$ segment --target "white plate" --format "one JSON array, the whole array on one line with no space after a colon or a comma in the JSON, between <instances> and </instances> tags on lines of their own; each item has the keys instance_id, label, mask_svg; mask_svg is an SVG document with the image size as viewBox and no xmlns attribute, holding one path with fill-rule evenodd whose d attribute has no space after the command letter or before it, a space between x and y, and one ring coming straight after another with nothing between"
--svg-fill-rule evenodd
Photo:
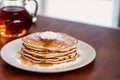
<instances>
[{"instance_id":1,"label":"white plate","mask_svg":"<svg viewBox=\"0 0 120 80\"><path fill-rule=\"evenodd\" d=\"M9 64L17 68L22 69L28 71L37 72L48 73L52 73L63 72L72 70L83 67L84 66L85 66L94 60L96 56L96 53L93 47L92 47L88 44L84 42L79 40L79 45L77 50L77 54L78 53L80 54L80 58L79 56L75 61L69 62L64 63L51 66L45 67L36 65L32 66L27 65L23 64L19 57L21 56L16 53L21 49L22 45L22 41L21 38L19 39L17 39L10 42L5 45L1 50L1 56L4 61Z\"/></svg>"}]
</instances>

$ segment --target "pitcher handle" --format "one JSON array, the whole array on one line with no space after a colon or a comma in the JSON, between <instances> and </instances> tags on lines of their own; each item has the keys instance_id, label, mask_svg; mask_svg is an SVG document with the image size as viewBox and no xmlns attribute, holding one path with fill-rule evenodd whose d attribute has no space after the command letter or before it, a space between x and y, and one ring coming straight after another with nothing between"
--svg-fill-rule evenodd
<instances>
[{"instance_id":1,"label":"pitcher handle","mask_svg":"<svg viewBox=\"0 0 120 80\"><path fill-rule=\"evenodd\" d=\"M36 5L34 13L32 16L32 21L34 24L37 20L37 17L36 17L38 9L38 2L35 0L24 0L23 4L24 3L25 6L27 2L26 1L30 2L28 1L34 1L35 3L35 7Z\"/></svg>"}]
</instances>

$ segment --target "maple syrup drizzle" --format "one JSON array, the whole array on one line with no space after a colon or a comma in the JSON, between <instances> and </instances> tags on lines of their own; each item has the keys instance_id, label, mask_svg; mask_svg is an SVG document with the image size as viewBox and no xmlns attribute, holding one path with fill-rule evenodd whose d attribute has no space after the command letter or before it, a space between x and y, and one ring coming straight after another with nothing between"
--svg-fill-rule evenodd
<instances>
[{"instance_id":1,"label":"maple syrup drizzle","mask_svg":"<svg viewBox=\"0 0 120 80\"><path fill-rule=\"evenodd\" d=\"M21 55L20 58L21 59L23 64L30 66L38 65L44 67L48 67L53 65L54 64L46 63L40 63L42 64L38 63L40 64L29 61L23 57ZM45 62L45 59L44 60Z\"/></svg>"}]
</instances>

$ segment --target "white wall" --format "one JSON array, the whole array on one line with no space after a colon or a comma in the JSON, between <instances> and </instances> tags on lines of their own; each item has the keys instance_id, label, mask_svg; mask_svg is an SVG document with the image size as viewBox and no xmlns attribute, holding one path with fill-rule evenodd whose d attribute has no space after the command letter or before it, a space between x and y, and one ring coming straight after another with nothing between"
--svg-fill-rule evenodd
<instances>
[{"instance_id":1,"label":"white wall","mask_svg":"<svg viewBox=\"0 0 120 80\"><path fill-rule=\"evenodd\" d=\"M27 9L30 13L34 13L35 9L35 4L32 0L30 1L29 1L25 7L26 9L27 7ZM42 9L41 9L40 5L41 7L41 0L35 0L37 1L39 6L38 5L38 10L37 14L40 14Z\"/></svg>"},{"instance_id":2,"label":"white wall","mask_svg":"<svg viewBox=\"0 0 120 80\"><path fill-rule=\"evenodd\" d=\"M113 1L111 0L107 1L109 0L45 0L47 1L46 6L46 10L45 15L48 16L49 16L62 19L75 21L80 22L88 23L91 24L100 25L104 26L113 27L112 25L113 11Z\"/></svg>"}]
</instances>

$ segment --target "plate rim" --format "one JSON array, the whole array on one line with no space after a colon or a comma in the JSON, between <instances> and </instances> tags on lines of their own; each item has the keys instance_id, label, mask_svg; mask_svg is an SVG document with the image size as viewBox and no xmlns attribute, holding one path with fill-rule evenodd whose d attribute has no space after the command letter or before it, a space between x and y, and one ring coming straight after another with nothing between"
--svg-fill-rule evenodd
<instances>
[{"instance_id":1,"label":"plate rim","mask_svg":"<svg viewBox=\"0 0 120 80\"><path fill-rule=\"evenodd\" d=\"M14 42L17 41L21 40L22 42L22 38L18 38L18 39L13 40L9 42L2 47L0 51L0 55L3 61L4 61L8 64L16 68L27 71L31 72L42 73L57 73L70 71L80 68L81 68L91 63L96 57L96 52L94 48L89 44L81 40L77 40L80 42L86 45L90 48L91 48L93 52L92 51L93 55L93 56L91 60L89 60L85 65L85 63L82 65L72 67L67 69L59 70L55 70L51 69L54 71L49 70L51 71L47 70L39 70L39 71L32 69L28 68L30 69L27 69L17 65L15 65L6 60L3 54L3 52L2 52L5 47Z\"/></svg>"}]
</instances>

